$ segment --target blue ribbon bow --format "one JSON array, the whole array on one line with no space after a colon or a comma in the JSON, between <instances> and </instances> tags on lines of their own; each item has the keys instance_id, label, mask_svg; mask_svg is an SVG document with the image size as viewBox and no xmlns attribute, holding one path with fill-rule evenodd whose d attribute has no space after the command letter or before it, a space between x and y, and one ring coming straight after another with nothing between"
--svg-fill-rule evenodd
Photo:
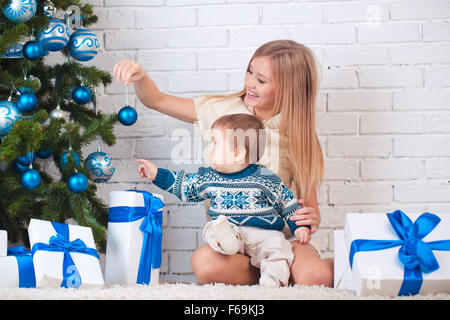
<instances>
[{"instance_id":1,"label":"blue ribbon bow","mask_svg":"<svg viewBox=\"0 0 450 320\"><path fill-rule=\"evenodd\" d=\"M150 282L151 268L160 268L161 262L162 222L162 213L161 208L165 206L162 201L147 191L133 190L129 190L143 194L145 207L130 207L126 206L112 207L109 208L108 217L108 222L132 222L144 218L139 228L143 233L143 239L136 284L149 284Z\"/></svg>"},{"instance_id":2,"label":"blue ribbon bow","mask_svg":"<svg viewBox=\"0 0 450 320\"><path fill-rule=\"evenodd\" d=\"M58 235L50 237L48 244L44 243L35 243L32 248L33 256L36 251L40 250L56 252L64 252L63 267L63 280L60 287L71 288L79 288L81 285L81 277L70 255L70 252L76 252L90 255L99 258L97 251L92 248L88 248L84 242L80 239L72 241L69 240L69 229L68 225L62 223L52 222L52 225Z\"/></svg>"},{"instance_id":3,"label":"blue ribbon bow","mask_svg":"<svg viewBox=\"0 0 450 320\"><path fill-rule=\"evenodd\" d=\"M444 240L425 242L421 240L430 233L437 225L441 220L438 216L427 212L419 216L414 223L410 219L406 214L399 210L397 210L392 213L388 213L387 216L395 232L401 240L373 240L361 239L353 240L351 244L349 258L351 268L352 267L355 254L360 251L370 251L387 249L392 247L401 246L398 253L399 258L404 267L404 275L402 285L398 294L399 296L414 295L419 292L423 281L423 273L429 273L439 269L439 264L432 250L450 251L450 240Z\"/></svg>"},{"instance_id":4,"label":"blue ribbon bow","mask_svg":"<svg viewBox=\"0 0 450 320\"><path fill-rule=\"evenodd\" d=\"M32 254L30 250L26 250L24 246L16 246L7 249L7 256L13 256L16 258L18 266L19 284L19 288L35 288L36 286L34 265L33 264L33 259Z\"/></svg>"}]
</instances>

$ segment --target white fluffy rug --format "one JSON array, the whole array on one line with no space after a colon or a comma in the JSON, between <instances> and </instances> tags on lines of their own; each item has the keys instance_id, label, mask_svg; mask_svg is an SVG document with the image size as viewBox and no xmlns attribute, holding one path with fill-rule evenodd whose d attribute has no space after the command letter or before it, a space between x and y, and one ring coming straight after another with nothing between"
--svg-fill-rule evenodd
<instances>
[{"instance_id":1,"label":"white fluffy rug","mask_svg":"<svg viewBox=\"0 0 450 320\"><path fill-rule=\"evenodd\" d=\"M380 296L359 297L349 291L315 286L310 287L304 286L294 286L279 288L264 288L257 285L251 286L234 286L221 284L209 285L183 284L160 284L155 286L148 286L138 285L132 286L106 285L102 288L92 289L25 289L21 288L13 289L0 289L0 300L312 300L329 300L388 299ZM450 300L450 294L439 294L435 295L420 295L409 297L397 297L392 299L399 300Z\"/></svg>"}]
</instances>

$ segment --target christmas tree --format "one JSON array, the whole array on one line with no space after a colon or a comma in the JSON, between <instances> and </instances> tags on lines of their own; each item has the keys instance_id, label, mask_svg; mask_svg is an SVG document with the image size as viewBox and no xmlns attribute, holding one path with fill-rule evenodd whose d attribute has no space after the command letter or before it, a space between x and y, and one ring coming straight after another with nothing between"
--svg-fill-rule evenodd
<instances>
[{"instance_id":1,"label":"christmas tree","mask_svg":"<svg viewBox=\"0 0 450 320\"><path fill-rule=\"evenodd\" d=\"M96 87L108 85L112 79L110 74L92 66L83 65L84 61L92 59L98 49L98 38L86 28L98 21L91 5L75 0L53 0L49 1L23 0L0 0L0 111L0 229L8 230L8 237L11 242L23 241L27 244L26 228L31 217L52 221L63 222L70 218L75 220L80 225L91 227L100 250L104 248L107 219L107 207L96 195L97 188L94 182L88 183L87 176L93 182L107 181L114 171L111 164L111 157L100 152L87 157L96 160L110 160L106 166L110 173L96 179L87 159L83 160L82 148L100 138L108 147L115 143L113 128L118 119L117 113L106 115L96 110L95 99ZM59 180L42 171L39 163L35 161L36 156L47 161L54 161L60 173ZM49 51L59 51L66 62L61 64L46 65L45 58ZM86 43L90 48L77 47L78 43Z\"/></svg>"}]
</instances>

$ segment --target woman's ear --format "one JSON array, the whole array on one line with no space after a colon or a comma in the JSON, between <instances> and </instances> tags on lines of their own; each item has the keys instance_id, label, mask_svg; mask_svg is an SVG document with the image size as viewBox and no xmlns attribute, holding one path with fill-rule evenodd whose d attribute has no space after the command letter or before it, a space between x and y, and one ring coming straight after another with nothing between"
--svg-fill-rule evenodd
<instances>
[{"instance_id":1,"label":"woman's ear","mask_svg":"<svg viewBox=\"0 0 450 320\"><path fill-rule=\"evenodd\" d=\"M246 158L247 152L245 147L244 146L240 146L235 150L235 154L234 159L235 163L240 164L246 164Z\"/></svg>"}]
</instances>

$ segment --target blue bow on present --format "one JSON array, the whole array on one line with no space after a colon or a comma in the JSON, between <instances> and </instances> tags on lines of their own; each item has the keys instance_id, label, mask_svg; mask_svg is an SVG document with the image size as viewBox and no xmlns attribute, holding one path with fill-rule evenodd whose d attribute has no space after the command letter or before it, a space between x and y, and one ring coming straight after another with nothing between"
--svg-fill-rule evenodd
<instances>
[{"instance_id":1,"label":"blue bow on present","mask_svg":"<svg viewBox=\"0 0 450 320\"><path fill-rule=\"evenodd\" d=\"M404 275L402 285L398 294L399 296L414 295L419 292L423 281L422 273L429 273L439 269L439 264L432 250L450 251L450 240L444 240L425 242L421 240L430 233L437 225L441 220L438 216L427 212L419 216L414 223L410 219L406 214L399 210L397 210L392 213L388 213L387 216L395 232L401 240L373 240L361 239L353 240L351 244L349 258L351 268L355 254L360 251L371 251L387 249L392 247L401 246L398 253L399 258L404 267Z\"/></svg>"},{"instance_id":2,"label":"blue bow on present","mask_svg":"<svg viewBox=\"0 0 450 320\"><path fill-rule=\"evenodd\" d=\"M24 246L15 246L7 249L7 256L13 256L16 258L18 266L19 284L19 288L36 288L35 273L33 262L32 252L30 250L26 250Z\"/></svg>"},{"instance_id":3,"label":"blue bow on present","mask_svg":"<svg viewBox=\"0 0 450 320\"><path fill-rule=\"evenodd\" d=\"M143 239L136 284L149 284L150 282L151 268L160 268L161 263L162 219L162 213L161 208L165 206L162 201L147 191L133 190L128 190L134 192L141 193L144 198L145 207L130 207L126 206L110 207L108 213L108 221L113 223L128 222L132 222L144 218L139 228L143 233Z\"/></svg>"},{"instance_id":4,"label":"blue bow on present","mask_svg":"<svg viewBox=\"0 0 450 320\"><path fill-rule=\"evenodd\" d=\"M99 258L97 251L92 248L88 248L84 242L80 239L72 241L69 240L69 229L68 225L62 223L52 222L52 225L58 235L50 237L48 244L44 243L35 243L31 250L34 256L36 251L40 250L56 252L64 252L63 267L63 280L60 287L71 288L79 288L81 285L81 277L70 255L70 252L76 252L90 255Z\"/></svg>"}]
</instances>

